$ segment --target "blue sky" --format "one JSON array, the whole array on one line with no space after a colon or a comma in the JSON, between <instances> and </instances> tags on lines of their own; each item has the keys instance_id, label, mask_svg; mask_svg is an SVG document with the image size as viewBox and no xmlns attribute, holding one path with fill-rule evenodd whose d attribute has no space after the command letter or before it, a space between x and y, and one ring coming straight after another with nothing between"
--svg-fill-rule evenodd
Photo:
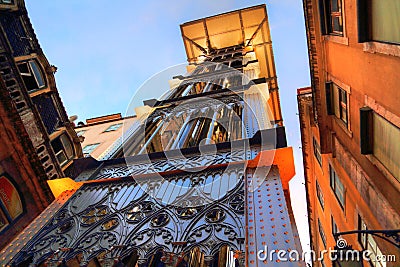
<instances>
[{"instance_id":1,"label":"blue sky","mask_svg":"<svg viewBox=\"0 0 400 267\"><path fill-rule=\"evenodd\" d=\"M180 1L176 0L130 1L107 1L103 0L69 1L40 0L40 1L26 0L29 15L41 45L50 63L58 67L56 78L57 86L69 116L78 115L78 121L93 117L119 112L123 114L136 90L150 77L166 68L186 61L185 51L181 37L179 25L188 21L232 10L259 4L267 4L268 13L281 98L281 103L289 145L293 146L297 174L291 183L292 203L303 244L308 243L308 231L306 227L306 206L304 193L302 160L300 146L301 146L297 108L296 89L310 84L302 1L298 0L243 1L231 0ZM147 99L159 97L159 91L148 91Z\"/></svg>"}]
</instances>

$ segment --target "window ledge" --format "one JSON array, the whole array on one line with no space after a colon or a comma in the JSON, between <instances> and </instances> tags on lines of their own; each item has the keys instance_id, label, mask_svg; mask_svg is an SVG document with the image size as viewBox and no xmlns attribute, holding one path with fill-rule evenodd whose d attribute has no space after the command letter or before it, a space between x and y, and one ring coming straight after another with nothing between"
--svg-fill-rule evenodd
<instances>
[{"instance_id":1,"label":"window ledge","mask_svg":"<svg viewBox=\"0 0 400 267\"><path fill-rule=\"evenodd\" d=\"M347 45L348 47L349 43L348 38L343 36L329 35L324 35L323 37L324 41L327 41L344 45Z\"/></svg>"},{"instance_id":2,"label":"window ledge","mask_svg":"<svg viewBox=\"0 0 400 267\"><path fill-rule=\"evenodd\" d=\"M383 54L393 56L400 57L400 45L391 44L376 42L366 42L364 43L363 44L363 50L364 52L375 53Z\"/></svg>"}]
</instances>

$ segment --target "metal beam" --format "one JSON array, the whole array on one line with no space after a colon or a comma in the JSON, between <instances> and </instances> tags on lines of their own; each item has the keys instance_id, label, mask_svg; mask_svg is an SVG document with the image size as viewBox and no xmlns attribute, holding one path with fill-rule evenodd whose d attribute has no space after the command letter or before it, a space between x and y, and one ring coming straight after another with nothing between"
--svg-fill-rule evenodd
<instances>
[{"instance_id":1,"label":"metal beam","mask_svg":"<svg viewBox=\"0 0 400 267\"><path fill-rule=\"evenodd\" d=\"M207 50L197 43L191 39L184 35L182 35L185 40L187 40L199 49L205 54L208 54Z\"/></svg>"},{"instance_id":2,"label":"metal beam","mask_svg":"<svg viewBox=\"0 0 400 267\"><path fill-rule=\"evenodd\" d=\"M267 21L267 17L265 16L261 23L259 25L255 32L254 32L252 36L247 43L246 47L247 45L248 47L258 32L261 28L263 24Z\"/></svg>"},{"instance_id":3,"label":"metal beam","mask_svg":"<svg viewBox=\"0 0 400 267\"><path fill-rule=\"evenodd\" d=\"M206 38L206 45L207 43L208 52L211 52L212 50L212 49L211 45L208 31L206 23L206 19L203 19L203 25Z\"/></svg>"}]
</instances>

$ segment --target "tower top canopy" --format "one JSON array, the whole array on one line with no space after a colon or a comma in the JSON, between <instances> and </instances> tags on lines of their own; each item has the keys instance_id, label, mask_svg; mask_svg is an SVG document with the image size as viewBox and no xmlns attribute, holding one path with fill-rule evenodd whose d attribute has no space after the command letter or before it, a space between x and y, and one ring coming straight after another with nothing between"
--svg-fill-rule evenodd
<instances>
[{"instance_id":1,"label":"tower top canopy","mask_svg":"<svg viewBox=\"0 0 400 267\"><path fill-rule=\"evenodd\" d=\"M196 60L199 56L206 55L215 50L237 46L258 46L271 43L271 39L269 29L266 8L264 4L212 16L184 23L180 26L187 56L189 62Z\"/></svg>"}]
</instances>

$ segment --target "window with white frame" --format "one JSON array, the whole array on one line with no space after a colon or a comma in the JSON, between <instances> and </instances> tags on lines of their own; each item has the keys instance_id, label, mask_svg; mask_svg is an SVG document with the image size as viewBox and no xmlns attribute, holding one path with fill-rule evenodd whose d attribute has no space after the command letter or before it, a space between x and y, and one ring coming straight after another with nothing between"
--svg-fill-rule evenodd
<instances>
[{"instance_id":1,"label":"window with white frame","mask_svg":"<svg viewBox=\"0 0 400 267\"><path fill-rule=\"evenodd\" d=\"M342 0L320 0L321 20L321 29L323 34L326 34L343 36L344 23L343 14L343 5Z\"/></svg>"},{"instance_id":2,"label":"window with white frame","mask_svg":"<svg viewBox=\"0 0 400 267\"><path fill-rule=\"evenodd\" d=\"M74 158L75 154L73 146L71 141L67 135L63 134L51 141L51 144L58 161L61 166L63 166L69 162L70 160Z\"/></svg>"},{"instance_id":3,"label":"window with white frame","mask_svg":"<svg viewBox=\"0 0 400 267\"><path fill-rule=\"evenodd\" d=\"M348 111L348 100L349 102L348 92L336 84L332 82L329 82L325 85L327 85L326 90L328 115L334 115L339 119L345 124L347 128L349 128L349 124L348 119L349 116Z\"/></svg>"},{"instance_id":4,"label":"window with white frame","mask_svg":"<svg viewBox=\"0 0 400 267\"><path fill-rule=\"evenodd\" d=\"M28 60L30 61L21 62L17 64L20 74L28 91L33 91L44 88L46 86L45 79L43 73L39 64L36 60Z\"/></svg>"}]
</instances>

